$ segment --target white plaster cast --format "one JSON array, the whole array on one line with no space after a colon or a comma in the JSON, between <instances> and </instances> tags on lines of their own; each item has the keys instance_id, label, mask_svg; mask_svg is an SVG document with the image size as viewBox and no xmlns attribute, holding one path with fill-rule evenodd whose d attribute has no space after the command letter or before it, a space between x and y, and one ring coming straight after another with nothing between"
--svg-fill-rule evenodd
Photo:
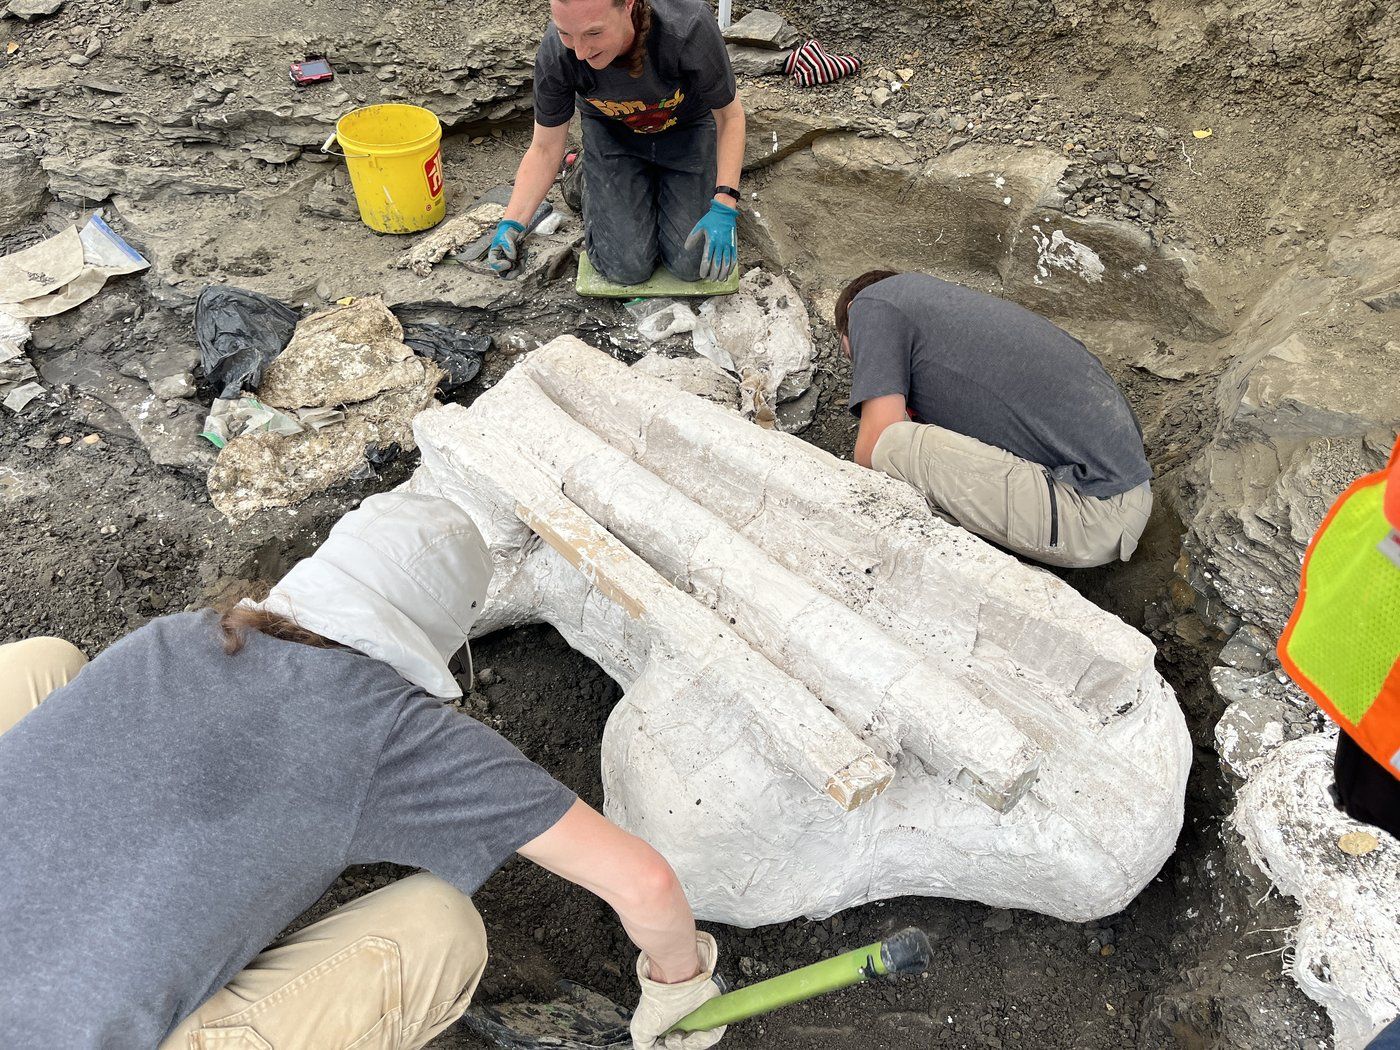
<instances>
[{"instance_id":1,"label":"white plaster cast","mask_svg":"<svg viewBox=\"0 0 1400 1050\"><path fill-rule=\"evenodd\" d=\"M1180 829L1191 746L1175 697L1154 670L1151 642L1053 577L934 517L911 488L791 437L756 427L731 411L632 370L569 336L531 353L472 405L431 408L414 422L424 461L412 486L454 499L472 514L492 547L499 571L476 633L543 619L600 664L626 691L604 730L602 772L609 816L655 844L677 868L700 917L749 927L902 894L950 896L1086 921L1121 909L1160 870Z\"/></svg>"},{"instance_id":2,"label":"white plaster cast","mask_svg":"<svg viewBox=\"0 0 1400 1050\"><path fill-rule=\"evenodd\" d=\"M1291 740L1279 745L1252 767L1249 780L1241 792L1233 819L1251 855L1284 894L1297 898L1300 914L1289 971L1306 994L1326 1008L1332 1022L1338 1050L1360 1050L1400 1012L1400 842L1388 834L1348 818L1334 807L1329 796L1336 736L1328 732ZM1343 836L1355 832L1374 835L1374 848L1358 857L1339 848Z\"/></svg>"}]
</instances>

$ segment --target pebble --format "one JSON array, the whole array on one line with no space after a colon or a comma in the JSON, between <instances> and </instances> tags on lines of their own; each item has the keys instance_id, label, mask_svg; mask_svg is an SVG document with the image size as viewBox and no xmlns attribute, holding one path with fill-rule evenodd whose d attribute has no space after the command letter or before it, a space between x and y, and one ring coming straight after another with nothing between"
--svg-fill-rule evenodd
<instances>
[{"instance_id":1,"label":"pebble","mask_svg":"<svg viewBox=\"0 0 1400 1050\"><path fill-rule=\"evenodd\" d=\"M1003 910L995 913L983 922L983 927L993 932L1006 932L1012 929L1015 922L1010 911Z\"/></svg>"},{"instance_id":2,"label":"pebble","mask_svg":"<svg viewBox=\"0 0 1400 1050\"><path fill-rule=\"evenodd\" d=\"M69 64L78 67L86 66L90 60L87 56L75 53L70 55L66 58Z\"/></svg>"},{"instance_id":3,"label":"pebble","mask_svg":"<svg viewBox=\"0 0 1400 1050\"><path fill-rule=\"evenodd\" d=\"M476 675L477 684L482 687L486 687L494 684L499 681L499 677L492 667L486 667L479 670Z\"/></svg>"},{"instance_id":4,"label":"pebble","mask_svg":"<svg viewBox=\"0 0 1400 1050\"><path fill-rule=\"evenodd\" d=\"M196 393L196 386L192 375L187 372L182 372L161 378L152 383L152 391L156 396L166 400L170 400L191 397Z\"/></svg>"},{"instance_id":5,"label":"pebble","mask_svg":"<svg viewBox=\"0 0 1400 1050\"><path fill-rule=\"evenodd\" d=\"M953 131L960 132L966 129L968 125L967 119L962 114L955 114L950 121L950 125Z\"/></svg>"}]
</instances>

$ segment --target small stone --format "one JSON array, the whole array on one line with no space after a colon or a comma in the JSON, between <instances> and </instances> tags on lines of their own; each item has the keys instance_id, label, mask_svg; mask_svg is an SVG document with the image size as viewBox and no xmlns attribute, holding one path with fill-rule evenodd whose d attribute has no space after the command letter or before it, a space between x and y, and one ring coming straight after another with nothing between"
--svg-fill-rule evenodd
<instances>
[{"instance_id":1,"label":"small stone","mask_svg":"<svg viewBox=\"0 0 1400 1050\"><path fill-rule=\"evenodd\" d=\"M954 114L950 120L950 125L953 131L958 132L964 131L968 125L967 119L962 114Z\"/></svg>"},{"instance_id":2,"label":"small stone","mask_svg":"<svg viewBox=\"0 0 1400 1050\"><path fill-rule=\"evenodd\" d=\"M9 16L29 21L44 17L51 16L59 12L64 5L64 0L12 0L5 12Z\"/></svg>"},{"instance_id":3,"label":"small stone","mask_svg":"<svg viewBox=\"0 0 1400 1050\"><path fill-rule=\"evenodd\" d=\"M777 50L795 47L801 40L800 34L780 15L770 11L754 10L722 32L725 40L731 43Z\"/></svg>"},{"instance_id":4,"label":"small stone","mask_svg":"<svg viewBox=\"0 0 1400 1050\"><path fill-rule=\"evenodd\" d=\"M69 55L67 58L68 63L76 67L82 67L87 65L90 60L84 55L74 53Z\"/></svg>"},{"instance_id":5,"label":"small stone","mask_svg":"<svg viewBox=\"0 0 1400 1050\"><path fill-rule=\"evenodd\" d=\"M1013 928L1014 922L1012 914L1009 910L1002 910L995 913L983 922L983 927L993 932L1006 932Z\"/></svg>"},{"instance_id":6,"label":"small stone","mask_svg":"<svg viewBox=\"0 0 1400 1050\"><path fill-rule=\"evenodd\" d=\"M1354 831L1342 835L1338 840L1338 847L1346 854L1356 857L1364 856L1374 851L1380 843L1377 836L1368 832Z\"/></svg>"},{"instance_id":7,"label":"small stone","mask_svg":"<svg viewBox=\"0 0 1400 1050\"><path fill-rule=\"evenodd\" d=\"M63 435L56 439L56 444L63 446L71 444L73 440L71 436Z\"/></svg>"},{"instance_id":8,"label":"small stone","mask_svg":"<svg viewBox=\"0 0 1400 1050\"><path fill-rule=\"evenodd\" d=\"M877 107L882 107L887 104L891 96L890 90L884 87L875 88L871 93L871 101Z\"/></svg>"},{"instance_id":9,"label":"small stone","mask_svg":"<svg viewBox=\"0 0 1400 1050\"><path fill-rule=\"evenodd\" d=\"M1113 955L1115 951L1114 945L1110 944L1105 944L1100 947L1099 954L1102 957L1108 957Z\"/></svg>"},{"instance_id":10,"label":"small stone","mask_svg":"<svg viewBox=\"0 0 1400 1050\"><path fill-rule=\"evenodd\" d=\"M152 382L152 391L156 396L166 400L171 400L192 397L196 391L196 385L191 374L187 372L183 372L173 375L167 376Z\"/></svg>"},{"instance_id":11,"label":"small stone","mask_svg":"<svg viewBox=\"0 0 1400 1050\"><path fill-rule=\"evenodd\" d=\"M94 446L102 443L102 438L97 433L92 433L81 439L82 444L90 446Z\"/></svg>"},{"instance_id":12,"label":"small stone","mask_svg":"<svg viewBox=\"0 0 1400 1050\"><path fill-rule=\"evenodd\" d=\"M478 671L476 675L477 684L482 687L487 687L494 684L500 680L493 668L485 667Z\"/></svg>"},{"instance_id":13,"label":"small stone","mask_svg":"<svg viewBox=\"0 0 1400 1050\"><path fill-rule=\"evenodd\" d=\"M532 937L535 942L539 944L543 944L546 936L546 931L544 927L535 927L532 932Z\"/></svg>"}]
</instances>

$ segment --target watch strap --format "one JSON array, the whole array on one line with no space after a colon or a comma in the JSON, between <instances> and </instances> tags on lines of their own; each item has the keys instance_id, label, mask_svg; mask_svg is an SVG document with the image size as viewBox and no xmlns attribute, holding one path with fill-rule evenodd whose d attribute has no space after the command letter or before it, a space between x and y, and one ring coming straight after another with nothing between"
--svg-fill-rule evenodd
<instances>
[{"instance_id":1,"label":"watch strap","mask_svg":"<svg viewBox=\"0 0 1400 1050\"><path fill-rule=\"evenodd\" d=\"M736 202L742 199L739 190L733 187L722 185L718 185L714 188L713 195L725 194L731 196Z\"/></svg>"}]
</instances>

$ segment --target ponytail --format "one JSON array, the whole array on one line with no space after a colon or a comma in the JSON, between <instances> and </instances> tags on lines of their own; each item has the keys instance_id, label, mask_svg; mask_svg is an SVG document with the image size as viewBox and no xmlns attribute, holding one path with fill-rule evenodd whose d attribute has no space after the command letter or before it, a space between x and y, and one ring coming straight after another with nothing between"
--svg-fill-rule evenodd
<instances>
[{"instance_id":1,"label":"ponytail","mask_svg":"<svg viewBox=\"0 0 1400 1050\"><path fill-rule=\"evenodd\" d=\"M628 57L629 65L628 72L633 79L643 76L647 51L647 43L651 28L652 15L649 0L634 0L632 11L632 22L635 34L632 48ZM619 6L626 0L618 0Z\"/></svg>"}]
</instances>

